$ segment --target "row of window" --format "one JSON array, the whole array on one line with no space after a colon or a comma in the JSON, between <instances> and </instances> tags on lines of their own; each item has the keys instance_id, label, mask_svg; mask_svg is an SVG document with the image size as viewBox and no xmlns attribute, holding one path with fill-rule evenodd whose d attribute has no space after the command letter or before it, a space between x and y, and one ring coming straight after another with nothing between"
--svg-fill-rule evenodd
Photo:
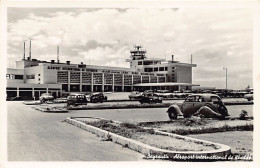
<instances>
[{"instance_id":1,"label":"row of window","mask_svg":"<svg viewBox=\"0 0 260 168\"><path fill-rule=\"evenodd\" d=\"M6 77L6 79L23 79L23 75L7 74Z\"/></svg>"},{"instance_id":2,"label":"row of window","mask_svg":"<svg viewBox=\"0 0 260 168\"><path fill-rule=\"evenodd\" d=\"M168 67L156 67L152 68L144 68L144 71L147 72L153 72L164 71L168 71Z\"/></svg>"}]
</instances>

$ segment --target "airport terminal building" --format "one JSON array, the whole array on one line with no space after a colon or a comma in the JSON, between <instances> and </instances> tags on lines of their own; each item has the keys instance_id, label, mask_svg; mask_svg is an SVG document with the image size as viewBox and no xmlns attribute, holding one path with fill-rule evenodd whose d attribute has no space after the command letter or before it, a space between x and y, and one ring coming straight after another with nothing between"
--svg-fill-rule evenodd
<instances>
[{"instance_id":1,"label":"airport terminal building","mask_svg":"<svg viewBox=\"0 0 260 168\"><path fill-rule=\"evenodd\" d=\"M140 46L134 46L134 49L130 51L131 57L125 61L130 62L130 68L125 68L91 65L87 65L82 62L79 64L71 64L69 60L62 64L59 60L43 61L31 58L31 53L26 60L25 53L22 60L16 62L16 68L8 68L6 76L7 82L7 97L23 96L26 97L34 97L38 98L42 93L50 92L54 97L60 97L63 93L76 92L120 92L138 90L142 91L151 89L164 90L164 89L171 90L189 90L193 86L199 86L192 84L192 67L196 67L196 64L191 64L174 61L173 56L171 61L167 61L163 59L150 59L146 58L146 51Z\"/></svg>"}]
</instances>

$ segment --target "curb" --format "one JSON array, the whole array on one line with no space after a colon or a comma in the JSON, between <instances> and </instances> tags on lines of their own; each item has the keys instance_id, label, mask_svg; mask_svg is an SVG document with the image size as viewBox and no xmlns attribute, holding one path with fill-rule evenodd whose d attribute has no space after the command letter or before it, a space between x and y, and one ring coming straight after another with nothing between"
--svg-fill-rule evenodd
<instances>
[{"instance_id":1,"label":"curb","mask_svg":"<svg viewBox=\"0 0 260 168\"><path fill-rule=\"evenodd\" d=\"M167 159L176 159L181 158L181 160L201 160L199 159L206 160L202 158L220 158L227 157L230 153L231 155L231 150L229 146L221 144L193 138L179 135L170 133L163 132L156 130L155 131L155 132L172 137L180 139L186 139L186 140L200 143L205 144L219 146L220 148L215 150L205 151L189 151L191 152L183 151L175 151L157 148L143 143L138 141L121 136L101 129L84 123L76 120L72 118L66 118L65 121L80 128L90 132L104 138L110 138L113 142L141 153L147 156L155 155L156 156L167 156ZM90 118L96 118L94 117L87 117ZM213 160L219 160L217 159L210 159Z\"/></svg>"},{"instance_id":2,"label":"curb","mask_svg":"<svg viewBox=\"0 0 260 168\"><path fill-rule=\"evenodd\" d=\"M133 108L131 109L138 108L167 108L173 104L174 103L159 103L157 104L126 104L108 105L97 105L89 106L73 107L69 107L69 110L92 110L109 109L128 109ZM224 103L226 106L235 105L251 105L254 103L252 102L226 102Z\"/></svg>"},{"instance_id":3,"label":"curb","mask_svg":"<svg viewBox=\"0 0 260 168\"><path fill-rule=\"evenodd\" d=\"M40 111L50 113L68 113L68 110L63 109L59 108L48 108L50 107L43 108L38 106L34 106L33 108Z\"/></svg>"}]
</instances>

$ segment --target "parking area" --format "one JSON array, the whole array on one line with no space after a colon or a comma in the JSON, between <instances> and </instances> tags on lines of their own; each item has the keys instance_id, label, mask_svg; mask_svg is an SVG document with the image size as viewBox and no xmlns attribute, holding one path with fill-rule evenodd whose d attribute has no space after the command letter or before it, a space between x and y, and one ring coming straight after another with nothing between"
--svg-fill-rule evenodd
<instances>
[{"instance_id":1,"label":"parking area","mask_svg":"<svg viewBox=\"0 0 260 168\"><path fill-rule=\"evenodd\" d=\"M168 121L169 119L166 112L167 108L152 108L130 109L85 110L70 110L69 113L46 113L35 110L29 105L25 105L20 101L7 101L8 141L8 159L11 161L120 161L143 160L143 155L113 143L101 141L101 139L90 133L79 129L75 127L62 122L66 117L99 117L117 121L128 122ZM253 116L253 105L237 105L235 106L227 106L231 117L238 117L241 111L242 110L246 110L249 116ZM115 98L121 98L119 94L110 94ZM65 106L65 102L60 104L52 104L55 106ZM173 103L177 101L181 102L182 100L167 100ZM128 103L138 103L140 102L130 101ZM127 102L112 102L114 103L125 103ZM92 105L100 104L102 103L92 103Z\"/></svg>"}]
</instances>

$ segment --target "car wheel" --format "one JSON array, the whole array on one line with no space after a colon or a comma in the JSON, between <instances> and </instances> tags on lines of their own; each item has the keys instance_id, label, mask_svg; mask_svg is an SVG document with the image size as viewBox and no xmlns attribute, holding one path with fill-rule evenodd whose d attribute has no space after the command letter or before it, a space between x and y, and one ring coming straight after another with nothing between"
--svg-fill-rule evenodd
<instances>
[{"instance_id":1,"label":"car wheel","mask_svg":"<svg viewBox=\"0 0 260 168\"><path fill-rule=\"evenodd\" d=\"M174 108L170 108L169 110L168 108L168 115L170 119L177 119L177 113L175 109Z\"/></svg>"}]
</instances>

